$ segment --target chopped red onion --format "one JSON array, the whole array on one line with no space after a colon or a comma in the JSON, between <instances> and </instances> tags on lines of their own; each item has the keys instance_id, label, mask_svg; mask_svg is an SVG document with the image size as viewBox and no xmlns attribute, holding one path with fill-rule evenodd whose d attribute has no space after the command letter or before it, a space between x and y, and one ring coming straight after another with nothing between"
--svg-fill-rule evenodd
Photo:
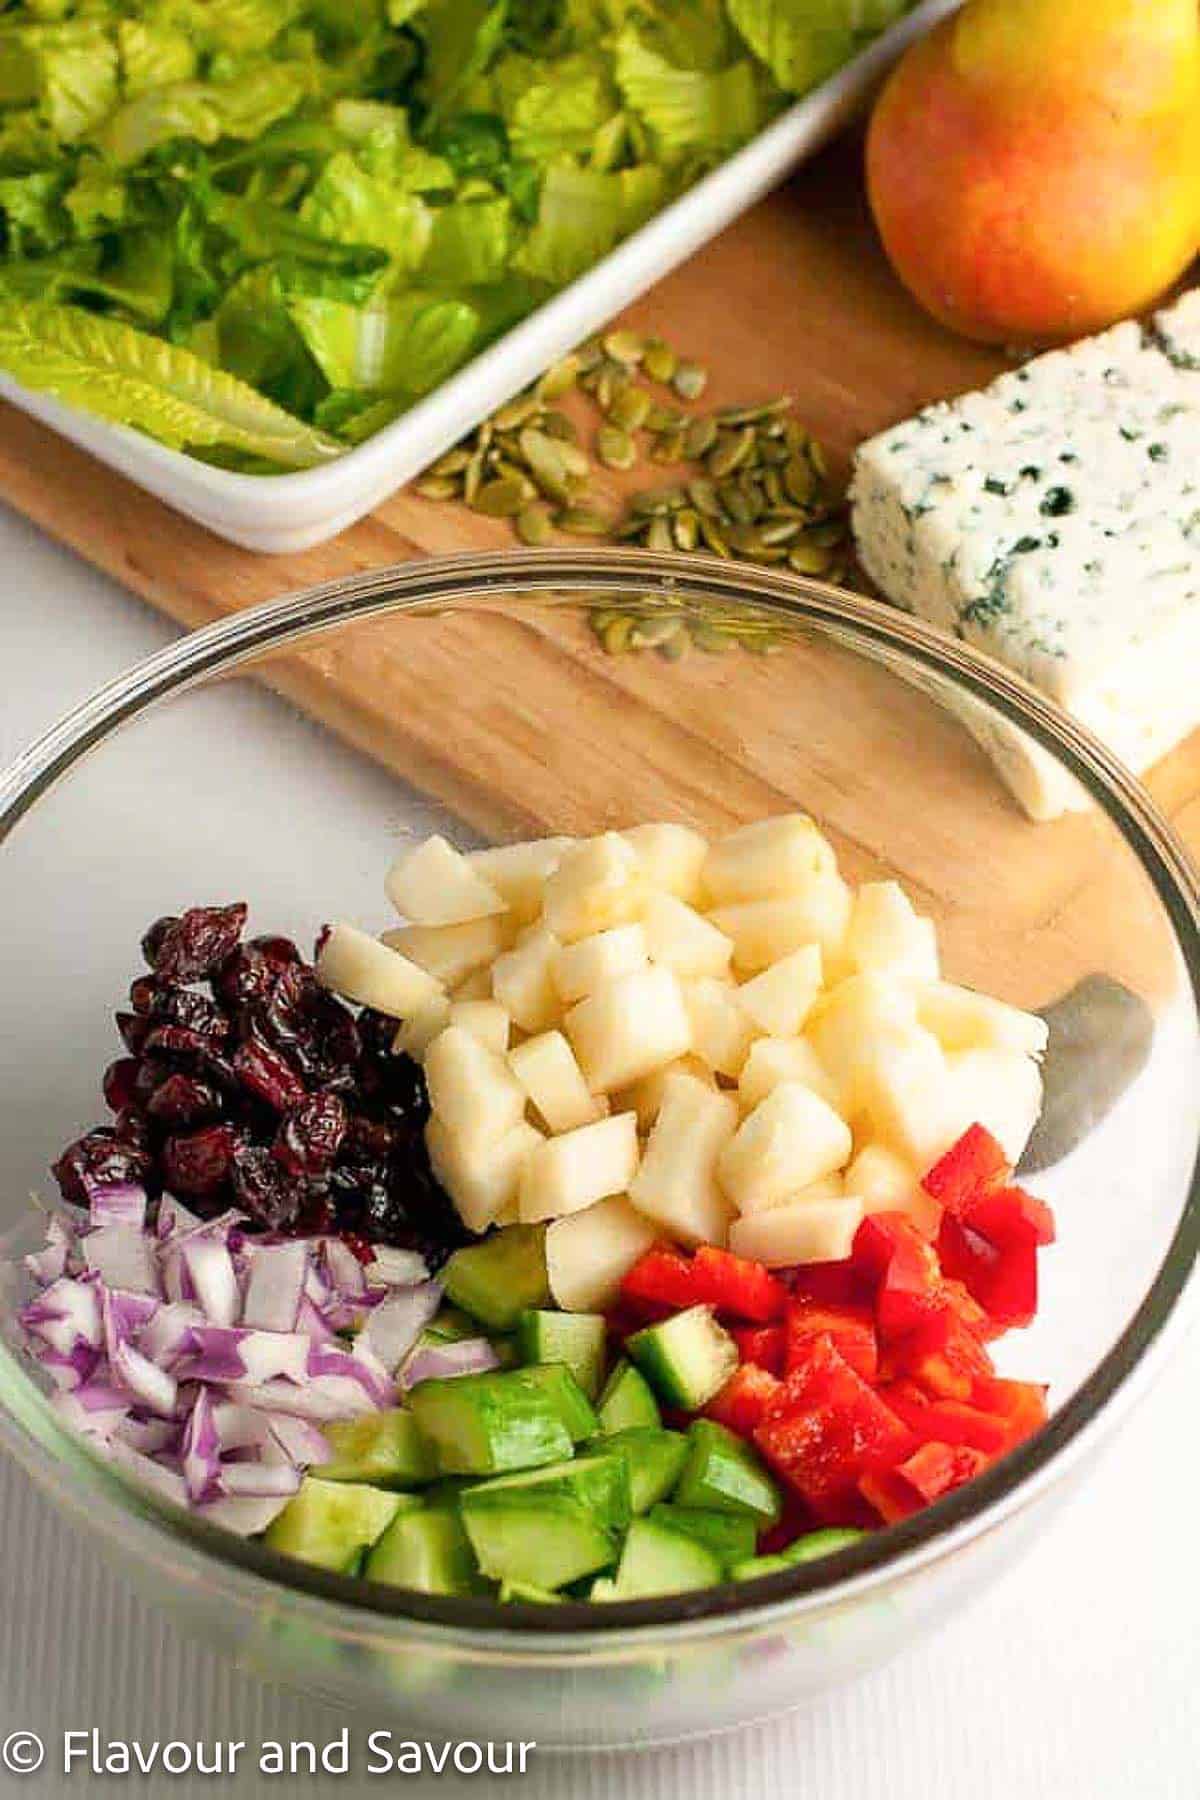
<instances>
[{"instance_id":1,"label":"chopped red onion","mask_svg":"<svg viewBox=\"0 0 1200 1800\"><path fill-rule=\"evenodd\" d=\"M190 1232L203 1224L199 1217L171 1195L164 1194L159 1201L155 1230L158 1240L163 1241Z\"/></svg>"},{"instance_id":2,"label":"chopped red onion","mask_svg":"<svg viewBox=\"0 0 1200 1800\"><path fill-rule=\"evenodd\" d=\"M88 1233L82 1243L84 1257L88 1268L108 1286L158 1296L160 1288L151 1242L141 1230L127 1224L107 1225Z\"/></svg>"},{"instance_id":3,"label":"chopped red onion","mask_svg":"<svg viewBox=\"0 0 1200 1800\"><path fill-rule=\"evenodd\" d=\"M205 1316L198 1307L190 1302L162 1303L142 1329L139 1339L139 1347L144 1354L164 1368L171 1370L191 1348L191 1332L193 1327L206 1325Z\"/></svg>"},{"instance_id":4,"label":"chopped red onion","mask_svg":"<svg viewBox=\"0 0 1200 1800\"><path fill-rule=\"evenodd\" d=\"M365 1272L359 1260L345 1243L336 1238L325 1238L321 1243L321 1258L325 1275L331 1289L344 1299L365 1294L367 1286Z\"/></svg>"},{"instance_id":5,"label":"chopped red onion","mask_svg":"<svg viewBox=\"0 0 1200 1800\"><path fill-rule=\"evenodd\" d=\"M89 1201L91 1225L97 1228L120 1225L132 1226L140 1232L144 1229L148 1196L143 1188L133 1183L99 1183L84 1174L82 1183Z\"/></svg>"},{"instance_id":6,"label":"chopped red onion","mask_svg":"<svg viewBox=\"0 0 1200 1800\"><path fill-rule=\"evenodd\" d=\"M286 1506L290 1495L263 1498L223 1497L208 1501L194 1509L196 1517L243 1537L255 1537L265 1532Z\"/></svg>"},{"instance_id":7,"label":"chopped red onion","mask_svg":"<svg viewBox=\"0 0 1200 1800\"><path fill-rule=\"evenodd\" d=\"M68 1261L73 1239L65 1224L57 1215L51 1215L48 1221L45 1246L41 1251L32 1253L24 1258L24 1268L40 1286L46 1286L60 1278L67 1272Z\"/></svg>"},{"instance_id":8,"label":"chopped red onion","mask_svg":"<svg viewBox=\"0 0 1200 1800\"><path fill-rule=\"evenodd\" d=\"M429 1271L424 1259L414 1251L385 1246L375 1246L373 1261L365 1268L367 1283L388 1287L408 1287L423 1283L428 1279Z\"/></svg>"},{"instance_id":9,"label":"chopped red onion","mask_svg":"<svg viewBox=\"0 0 1200 1800\"><path fill-rule=\"evenodd\" d=\"M160 1418L144 1419L129 1416L119 1425L116 1435L134 1449L146 1455L152 1456L164 1451L174 1453L179 1445L181 1433L178 1425L169 1420Z\"/></svg>"},{"instance_id":10,"label":"chopped red onion","mask_svg":"<svg viewBox=\"0 0 1200 1800\"><path fill-rule=\"evenodd\" d=\"M245 1326L279 1332L295 1332L302 1301L309 1262L309 1246L304 1240L293 1240L270 1245L254 1246L249 1253L249 1273L241 1320Z\"/></svg>"},{"instance_id":11,"label":"chopped red onion","mask_svg":"<svg viewBox=\"0 0 1200 1800\"><path fill-rule=\"evenodd\" d=\"M39 1364L58 1390L72 1392L93 1379L100 1364L100 1352L78 1342L70 1352L64 1353L48 1348L38 1354Z\"/></svg>"},{"instance_id":12,"label":"chopped red onion","mask_svg":"<svg viewBox=\"0 0 1200 1800\"><path fill-rule=\"evenodd\" d=\"M111 1363L114 1376L136 1400L153 1413L166 1418L174 1416L178 1398L178 1385L173 1375L161 1369L128 1343L117 1344Z\"/></svg>"},{"instance_id":13,"label":"chopped red onion","mask_svg":"<svg viewBox=\"0 0 1200 1800\"><path fill-rule=\"evenodd\" d=\"M395 1389L389 1373L368 1345L361 1354L333 1346L309 1345L306 1372L312 1378L330 1377L358 1382L374 1408L387 1408L395 1399Z\"/></svg>"},{"instance_id":14,"label":"chopped red onion","mask_svg":"<svg viewBox=\"0 0 1200 1800\"><path fill-rule=\"evenodd\" d=\"M303 1386L281 1379L255 1384L239 1384L234 1391L236 1397L247 1404L318 1425L363 1416L380 1409L368 1396L359 1382L336 1376L310 1377Z\"/></svg>"},{"instance_id":15,"label":"chopped red onion","mask_svg":"<svg viewBox=\"0 0 1200 1800\"><path fill-rule=\"evenodd\" d=\"M301 1301L295 1328L319 1343L334 1343L338 1341L336 1332L323 1314L306 1294Z\"/></svg>"},{"instance_id":16,"label":"chopped red onion","mask_svg":"<svg viewBox=\"0 0 1200 1800\"><path fill-rule=\"evenodd\" d=\"M407 1360L397 1379L402 1393L406 1393L421 1382L433 1379L445 1379L469 1374L484 1373L499 1367L501 1363L492 1345L484 1338L475 1338L419 1349Z\"/></svg>"},{"instance_id":17,"label":"chopped red onion","mask_svg":"<svg viewBox=\"0 0 1200 1800\"><path fill-rule=\"evenodd\" d=\"M193 1235L183 1244L182 1255L196 1300L214 1327L232 1327L236 1325L242 1307L233 1260L226 1243Z\"/></svg>"},{"instance_id":18,"label":"chopped red onion","mask_svg":"<svg viewBox=\"0 0 1200 1800\"><path fill-rule=\"evenodd\" d=\"M139 1338L144 1328L159 1310L160 1302L150 1295L132 1293L104 1287L101 1306L106 1353L111 1361L119 1345Z\"/></svg>"},{"instance_id":19,"label":"chopped red onion","mask_svg":"<svg viewBox=\"0 0 1200 1800\"><path fill-rule=\"evenodd\" d=\"M130 1408L129 1398L105 1384L88 1383L71 1392L60 1391L51 1397L51 1406L67 1424L84 1436L106 1443L127 1419Z\"/></svg>"},{"instance_id":20,"label":"chopped red onion","mask_svg":"<svg viewBox=\"0 0 1200 1800\"><path fill-rule=\"evenodd\" d=\"M417 1286L393 1289L372 1313L358 1340L358 1345L375 1355L389 1374L393 1373L416 1344L422 1332L435 1315L441 1303L442 1289L439 1283L427 1281Z\"/></svg>"},{"instance_id":21,"label":"chopped red onion","mask_svg":"<svg viewBox=\"0 0 1200 1800\"><path fill-rule=\"evenodd\" d=\"M97 1351L103 1342L103 1333L100 1284L93 1278L79 1279L63 1276L45 1289L39 1298L23 1308L19 1316L24 1330L40 1337L51 1349L68 1356L76 1345L85 1345Z\"/></svg>"},{"instance_id":22,"label":"chopped red onion","mask_svg":"<svg viewBox=\"0 0 1200 1800\"><path fill-rule=\"evenodd\" d=\"M213 1416L213 1405L207 1390L202 1389L198 1395L185 1425L181 1442L181 1465L189 1497L194 1502L200 1502L215 1492L220 1471L221 1444Z\"/></svg>"},{"instance_id":23,"label":"chopped red onion","mask_svg":"<svg viewBox=\"0 0 1200 1800\"><path fill-rule=\"evenodd\" d=\"M107 1447L111 1460L164 1498L184 1508L188 1507L188 1496L185 1481L179 1472L139 1452L118 1438L113 1438Z\"/></svg>"},{"instance_id":24,"label":"chopped red onion","mask_svg":"<svg viewBox=\"0 0 1200 1800\"><path fill-rule=\"evenodd\" d=\"M235 1463L227 1462L221 1466L217 1478L218 1492L227 1497L264 1498L278 1496L288 1497L298 1491L302 1478L302 1471L293 1465L279 1462L248 1461Z\"/></svg>"}]
</instances>

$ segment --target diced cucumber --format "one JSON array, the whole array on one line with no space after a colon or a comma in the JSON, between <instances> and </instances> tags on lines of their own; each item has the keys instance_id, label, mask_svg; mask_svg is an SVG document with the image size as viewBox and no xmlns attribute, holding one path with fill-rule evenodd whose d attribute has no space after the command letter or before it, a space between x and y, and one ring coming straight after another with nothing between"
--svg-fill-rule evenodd
<instances>
[{"instance_id":1,"label":"diced cucumber","mask_svg":"<svg viewBox=\"0 0 1200 1800\"><path fill-rule=\"evenodd\" d=\"M436 1462L432 1450L421 1435L412 1414L401 1408L348 1421L331 1423L323 1428L334 1457L316 1470L323 1481L356 1482L397 1489L409 1489L432 1480L436 1473Z\"/></svg>"},{"instance_id":2,"label":"diced cucumber","mask_svg":"<svg viewBox=\"0 0 1200 1800\"><path fill-rule=\"evenodd\" d=\"M739 1364L738 1349L731 1336L716 1322L711 1308L698 1305L632 1335L626 1342L626 1350L660 1397L669 1404L692 1412L701 1408L720 1390Z\"/></svg>"},{"instance_id":3,"label":"diced cucumber","mask_svg":"<svg viewBox=\"0 0 1200 1800\"><path fill-rule=\"evenodd\" d=\"M866 1533L860 1530L831 1528L807 1534L783 1550L774 1554L749 1558L735 1564L730 1572L733 1580L754 1579L784 1571L834 1554L862 1540Z\"/></svg>"},{"instance_id":4,"label":"diced cucumber","mask_svg":"<svg viewBox=\"0 0 1200 1800\"><path fill-rule=\"evenodd\" d=\"M603 1439L605 1450L619 1450L629 1465L632 1510L636 1514L644 1513L670 1493L678 1481L688 1456L688 1440L682 1434L662 1429L648 1428L632 1428Z\"/></svg>"},{"instance_id":5,"label":"diced cucumber","mask_svg":"<svg viewBox=\"0 0 1200 1800\"><path fill-rule=\"evenodd\" d=\"M401 1511L413 1504L407 1497L364 1485L335 1483L306 1476L298 1492L268 1528L263 1539L270 1548L326 1570L349 1573L362 1551L375 1543Z\"/></svg>"},{"instance_id":6,"label":"diced cucumber","mask_svg":"<svg viewBox=\"0 0 1200 1800\"><path fill-rule=\"evenodd\" d=\"M463 1498L462 1520L483 1573L502 1582L515 1582L553 1589L612 1565L618 1553L618 1535L604 1529L589 1508L564 1495L544 1498L534 1489L524 1496L519 1493L482 1499L476 1489Z\"/></svg>"},{"instance_id":7,"label":"diced cucumber","mask_svg":"<svg viewBox=\"0 0 1200 1800\"><path fill-rule=\"evenodd\" d=\"M519 1371L531 1387L545 1394L556 1408L573 1441L578 1442L598 1434L599 1425L595 1410L570 1370L562 1363L534 1364Z\"/></svg>"},{"instance_id":8,"label":"diced cucumber","mask_svg":"<svg viewBox=\"0 0 1200 1800\"><path fill-rule=\"evenodd\" d=\"M501 1584L498 1597L501 1603L558 1604L562 1600L560 1595L546 1589L530 1584L507 1582Z\"/></svg>"},{"instance_id":9,"label":"diced cucumber","mask_svg":"<svg viewBox=\"0 0 1200 1800\"><path fill-rule=\"evenodd\" d=\"M760 1528L776 1522L782 1510L780 1492L752 1448L722 1425L710 1420L696 1420L688 1430L688 1457L672 1499L679 1505L747 1515L760 1522Z\"/></svg>"},{"instance_id":10,"label":"diced cucumber","mask_svg":"<svg viewBox=\"0 0 1200 1800\"><path fill-rule=\"evenodd\" d=\"M658 1429L661 1425L661 1413L653 1393L642 1374L629 1362L622 1358L613 1369L600 1395L597 1410L601 1433L606 1435L637 1428Z\"/></svg>"},{"instance_id":11,"label":"diced cucumber","mask_svg":"<svg viewBox=\"0 0 1200 1800\"><path fill-rule=\"evenodd\" d=\"M612 1598L622 1600L646 1598L710 1587L723 1580L722 1564L710 1549L695 1539L647 1519L637 1519L631 1526L626 1538L616 1576Z\"/></svg>"},{"instance_id":12,"label":"diced cucumber","mask_svg":"<svg viewBox=\"0 0 1200 1800\"><path fill-rule=\"evenodd\" d=\"M618 1599L615 1581L611 1577L599 1576L593 1581L587 1596L590 1601L601 1603Z\"/></svg>"},{"instance_id":13,"label":"diced cucumber","mask_svg":"<svg viewBox=\"0 0 1200 1800\"><path fill-rule=\"evenodd\" d=\"M573 1443L595 1433L595 1414L569 1371L560 1364L425 1381L411 1391L410 1406L420 1431L431 1444L440 1474L486 1475L536 1467L570 1457Z\"/></svg>"},{"instance_id":14,"label":"diced cucumber","mask_svg":"<svg viewBox=\"0 0 1200 1800\"><path fill-rule=\"evenodd\" d=\"M470 1543L455 1509L441 1506L402 1511L367 1556L363 1571L368 1580L438 1594L469 1594L477 1588L477 1570Z\"/></svg>"},{"instance_id":15,"label":"diced cucumber","mask_svg":"<svg viewBox=\"0 0 1200 1800\"><path fill-rule=\"evenodd\" d=\"M757 1534L755 1521L751 1518L711 1510L660 1503L651 1508L649 1517L652 1522L693 1538L703 1544L716 1556L726 1570L754 1555Z\"/></svg>"},{"instance_id":16,"label":"diced cucumber","mask_svg":"<svg viewBox=\"0 0 1200 1800\"><path fill-rule=\"evenodd\" d=\"M505 1476L469 1488L460 1496L463 1510L496 1502L506 1504L514 1500L525 1506L543 1497L566 1497L584 1506L607 1531L624 1532L632 1518L632 1505L629 1463L624 1455L606 1448L555 1465Z\"/></svg>"},{"instance_id":17,"label":"diced cucumber","mask_svg":"<svg viewBox=\"0 0 1200 1800\"><path fill-rule=\"evenodd\" d=\"M531 1364L564 1364L569 1368L588 1399L594 1401L600 1390L605 1362L607 1327L603 1315L578 1313L573 1314L544 1310L531 1310L522 1314L517 1330L517 1345L525 1362Z\"/></svg>"},{"instance_id":18,"label":"diced cucumber","mask_svg":"<svg viewBox=\"0 0 1200 1800\"><path fill-rule=\"evenodd\" d=\"M450 1257L441 1275L449 1300L497 1332L513 1331L523 1310L545 1307L551 1297L547 1279L544 1240L546 1232L542 1226L508 1226L479 1243L461 1248Z\"/></svg>"}]
</instances>

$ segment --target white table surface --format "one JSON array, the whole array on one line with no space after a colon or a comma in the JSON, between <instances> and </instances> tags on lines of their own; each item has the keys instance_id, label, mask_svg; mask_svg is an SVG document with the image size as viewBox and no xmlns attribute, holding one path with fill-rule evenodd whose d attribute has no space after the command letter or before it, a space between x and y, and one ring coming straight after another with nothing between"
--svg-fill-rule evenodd
<instances>
[{"instance_id":1,"label":"white table surface","mask_svg":"<svg viewBox=\"0 0 1200 1800\"><path fill-rule=\"evenodd\" d=\"M1200 1484L1200 1343L1193 1337L1071 1506L1058 1516L1024 1564L966 1614L881 1673L829 1700L819 1711L718 1741L638 1757L536 1758L520 1787L534 1800L800 1800L1196 1800L1200 1793L1200 1560L1197 1555ZM14 1729L36 1730L50 1746L44 1769L23 1781L0 1772L0 1794L104 1793L131 1785L156 1793L255 1796L281 1791L334 1795L380 1789L361 1773L280 1783L258 1775L147 1781L55 1772L63 1732L95 1726L106 1739L155 1740L332 1741L348 1722L360 1747L375 1720L354 1719L246 1676L183 1635L170 1620L134 1601L13 1466L0 1461L0 1742ZM94 686L170 638L174 628L13 515L0 510L0 759L4 760ZM248 705L230 698L240 755L266 766L287 730L303 730L267 698ZM500 1786L495 1777L403 1777L408 1791L449 1796ZM373 779L365 768L357 778L368 831ZM18 1174L7 1147L0 1146L0 1171Z\"/></svg>"}]
</instances>

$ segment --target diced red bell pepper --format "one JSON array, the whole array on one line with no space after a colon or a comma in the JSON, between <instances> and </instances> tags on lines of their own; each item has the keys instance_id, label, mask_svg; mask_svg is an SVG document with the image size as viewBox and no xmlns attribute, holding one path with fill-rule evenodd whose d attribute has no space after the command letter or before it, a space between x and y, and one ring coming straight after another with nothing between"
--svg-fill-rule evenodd
<instances>
[{"instance_id":1,"label":"diced red bell pepper","mask_svg":"<svg viewBox=\"0 0 1200 1800\"><path fill-rule=\"evenodd\" d=\"M923 1445L902 1464L876 1475L867 1475L860 1484L860 1489L889 1524L908 1517L971 1480L987 1467L987 1457L977 1450L930 1441Z\"/></svg>"},{"instance_id":2,"label":"diced red bell pepper","mask_svg":"<svg viewBox=\"0 0 1200 1800\"><path fill-rule=\"evenodd\" d=\"M737 1344L741 1361L765 1369L778 1376L784 1372L786 1337L785 1325L766 1326L731 1328L731 1335Z\"/></svg>"},{"instance_id":3,"label":"diced red bell pepper","mask_svg":"<svg viewBox=\"0 0 1200 1800\"><path fill-rule=\"evenodd\" d=\"M973 1297L963 1282L944 1276L940 1288L940 1297L945 1306L955 1314L963 1325L983 1343L1000 1334L1000 1329Z\"/></svg>"},{"instance_id":4,"label":"diced red bell pepper","mask_svg":"<svg viewBox=\"0 0 1200 1800\"><path fill-rule=\"evenodd\" d=\"M814 1525L812 1514L795 1493L785 1487L782 1491L782 1511L777 1523L767 1528L758 1538L757 1551L759 1555L773 1554L788 1547L799 1537L811 1531Z\"/></svg>"},{"instance_id":5,"label":"diced red bell pepper","mask_svg":"<svg viewBox=\"0 0 1200 1800\"><path fill-rule=\"evenodd\" d=\"M844 1512L862 1475L893 1465L912 1452L915 1443L909 1430L847 1362L826 1334L811 1340L804 1362L787 1377L754 1435L754 1441L767 1460L824 1522Z\"/></svg>"},{"instance_id":6,"label":"diced red bell pepper","mask_svg":"<svg viewBox=\"0 0 1200 1800\"><path fill-rule=\"evenodd\" d=\"M922 1185L926 1192L951 1211L958 1211L972 1195L1007 1182L1013 1172L1000 1144L981 1124L974 1124L933 1166L923 1178Z\"/></svg>"},{"instance_id":7,"label":"diced red bell pepper","mask_svg":"<svg viewBox=\"0 0 1200 1800\"><path fill-rule=\"evenodd\" d=\"M964 1326L951 1308L945 1306L918 1329L891 1346L889 1360L895 1373L910 1378L930 1397L975 1403L976 1383L994 1376L994 1366L986 1350L973 1333Z\"/></svg>"},{"instance_id":8,"label":"diced red bell pepper","mask_svg":"<svg viewBox=\"0 0 1200 1800\"><path fill-rule=\"evenodd\" d=\"M930 1399L911 1381L901 1381L893 1384L884 1391L884 1397L895 1412L920 1440L971 1448L989 1457L998 1457L1009 1447L1009 1426L1003 1418L959 1401Z\"/></svg>"},{"instance_id":9,"label":"diced red bell pepper","mask_svg":"<svg viewBox=\"0 0 1200 1800\"><path fill-rule=\"evenodd\" d=\"M978 1193L967 1202L960 1215L960 1222L998 1249L1042 1247L1052 1244L1057 1236L1054 1216L1050 1207L1018 1186L1004 1186Z\"/></svg>"},{"instance_id":10,"label":"diced red bell pepper","mask_svg":"<svg viewBox=\"0 0 1200 1800\"><path fill-rule=\"evenodd\" d=\"M706 1416L724 1425L738 1436L749 1439L779 1395L782 1384L777 1376L753 1363L743 1363L705 1408Z\"/></svg>"},{"instance_id":11,"label":"diced red bell pepper","mask_svg":"<svg viewBox=\"0 0 1200 1800\"><path fill-rule=\"evenodd\" d=\"M914 1329L940 1305L941 1269L936 1252L905 1215L891 1212L872 1215L863 1220L854 1240L853 1261L875 1286L875 1318L881 1335L886 1339L900 1336Z\"/></svg>"},{"instance_id":12,"label":"diced red bell pepper","mask_svg":"<svg viewBox=\"0 0 1200 1800\"><path fill-rule=\"evenodd\" d=\"M626 1274L621 1285L622 1299L635 1304L649 1304L672 1312L685 1310L699 1302L692 1262L676 1250L663 1246L657 1246L647 1251Z\"/></svg>"},{"instance_id":13,"label":"diced red bell pepper","mask_svg":"<svg viewBox=\"0 0 1200 1800\"><path fill-rule=\"evenodd\" d=\"M712 1245L702 1245L696 1250L691 1266L696 1301L712 1305L718 1313L762 1324L770 1323L783 1317L788 1298L785 1286L761 1264Z\"/></svg>"},{"instance_id":14,"label":"diced red bell pepper","mask_svg":"<svg viewBox=\"0 0 1200 1800\"><path fill-rule=\"evenodd\" d=\"M789 1375L805 1363L812 1339L823 1334L828 1335L841 1355L866 1382L874 1383L878 1373L878 1349L871 1312L867 1306L823 1306L809 1300L797 1299L790 1304L787 1315L784 1372Z\"/></svg>"},{"instance_id":15,"label":"diced red bell pepper","mask_svg":"<svg viewBox=\"0 0 1200 1800\"><path fill-rule=\"evenodd\" d=\"M848 1260L836 1262L805 1265L797 1269L789 1279L793 1297L810 1299L818 1303L836 1306L862 1303L870 1298L870 1285L852 1261Z\"/></svg>"},{"instance_id":16,"label":"diced red bell pepper","mask_svg":"<svg viewBox=\"0 0 1200 1800\"><path fill-rule=\"evenodd\" d=\"M1028 1327L1036 1316L1038 1296L1037 1247L1031 1244L998 1248L948 1213L944 1218L939 1236L939 1253L946 1272L964 1283L971 1295L999 1328L1007 1329Z\"/></svg>"},{"instance_id":17,"label":"diced red bell pepper","mask_svg":"<svg viewBox=\"0 0 1200 1800\"><path fill-rule=\"evenodd\" d=\"M1037 1432L1047 1421L1046 1389L1039 1384L997 1378L993 1377L978 1384L975 1399L976 1406L1003 1422L1006 1430L1005 1450L1014 1448Z\"/></svg>"}]
</instances>

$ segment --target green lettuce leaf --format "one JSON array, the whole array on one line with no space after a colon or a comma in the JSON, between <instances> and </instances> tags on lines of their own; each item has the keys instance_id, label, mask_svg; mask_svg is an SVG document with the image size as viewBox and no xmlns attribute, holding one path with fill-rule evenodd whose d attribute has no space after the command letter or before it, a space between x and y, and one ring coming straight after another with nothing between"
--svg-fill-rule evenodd
<instances>
[{"instance_id":1,"label":"green lettuce leaf","mask_svg":"<svg viewBox=\"0 0 1200 1800\"><path fill-rule=\"evenodd\" d=\"M412 398L429 391L461 365L472 349L478 333L478 313L465 302L414 291L390 300L359 308L326 299L298 297L288 300L289 313L331 388L406 394Z\"/></svg>"},{"instance_id":2,"label":"green lettuce leaf","mask_svg":"<svg viewBox=\"0 0 1200 1800\"><path fill-rule=\"evenodd\" d=\"M483 73L502 40L508 0L429 0L418 21L427 56L422 78L422 96L429 113L427 129L449 115L477 77Z\"/></svg>"},{"instance_id":3,"label":"green lettuce leaf","mask_svg":"<svg viewBox=\"0 0 1200 1800\"><path fill-rule=\"evenodd\" d=\"M568 162L553 165L544 176L535 226L513 261L521 272L556 287L567 284L608 253L621 239L647 220L662 204L667 189L663 169L649 163L616 172L588 171Z\"/></svg>"},{"instance_id":4,"label":"green lettuce leaf","mask_svg":"<svg viewBox=\"0 0 1200 1800\"><path fill-rule=\"evenodd\" d=\"M380 395L352 390L333 390L316 408L316 421L321 428L332 432L346 443L352 445L361 443L392 422L405 410L408 403L403 397Z\"/></svg>"},{"instance_id":5,"label":"green lettuce leaf","mask_svg":"<svg viewBox=\"0 0 1200 1800\"><path fill-rule=\"evenodd\" d=\"M452 289L488 285L505 277L511 252L512 236L511 204L505 197L455 203L434 212L431 239L420 269L422 282Z\"/></svg>"},{"instance_id":6,"label":"green lettuce leaf","mask_svg":"<svg viewBox=\"0 0 1200 1800\"><path fill-rule=\"evenodd\" d=\"M514 156L536 163L548 162L564 154L581 155L589 150L598 131L617 110L617 99L607 73L582 57L546 67L546 79L533 81L515 98L507 119L509 136Z\"/></svg>"},{"instance_id":7,"label":"green lettuce leaf","mask_svg":"<svg viewBox=\"0 0 1200 1800\"><path fill-rule=\"evenodd\" d=\"M70 217L75 231L80 237L87 238L112 232L125 222L128 206L128 184L105 160L86 152L79 160L75 180L63 195L63 206Z\"/></svg>"},{"instance_id":8,"label":"green lettuce leaf","mask_svg":"<svg viewBox=\"0 0 1200 1800\"><path fill-rule=\"evenodd\" d=\"M368 173L349 152L331 157L300 207L300 220L320 236L347 244L371 245L386 252L402 271L418 267L429 245L432 229L429 209L418 196L400 191L390 182Z\"/></svg>"},{"instance_id":9,"label":"green lettuce leaf","mask_svg":"<svg viewBox=\"0 0 1200 1800\"><path fill-rule=\"evenodd\" d=\"M80 138L107 115L118 99L118 58L115 40L105 20L83 18L55 24L25 24L0 30L0 105L36 104L55 137L67 144Z\"/></svg>"},{"instance_id":10,"label":"green lettuce leaf","mask_svg":"<svg viewBox=\"0 0 1200 1800\"><path fill-rule=\"evenodd\" d=\"M225 82L184 82L150 90L129 101L107 119L94 140L117 165L126 166L139 162L158 146L185 138L209 146L223 137L252 139L294 111L313 89L313 70L304 62L265 62Z\"/></svg>"},{"instance_id":11,"label":"green lettuce leaf","mask_svg":"<svg viewBox=\"0 0 1200 1800\"><path fill-rule=\"evenodd\" d=\"M0 300L0 367L20 383L111 421L136 428L176 449L233 451L297 470L321 463L338 452L337 442L287 413L243 383L187 351L123 324L72 307Z\"/></svg>"},{"instance_id":12,"label":"green lettuce leaf","mask_svg":"<svg viewBox=\"0 0 1200 1800\"><path fill-rule=\"evenodd\" d=\"M0 214L9 246L16 256L26 256L44 250L57 248L71 236L71 222L62 205L65 176L61 170L54 169L24 175L0 177Z\"/></svg>"},{"instance_id":13,"label":"green lettuce leaf","mask_svg":"<svg viewBox=\"0 0 1200 1800\"><path fill-rule=\"evenodd\" d=\"M626 102L648 124L660 153L668 159L696 150L718 156L745 144L765 123L766 109L758 74L748 59L716 72L675 68L644 43L634 30L627 28L618 39L616 53L616 79Z\"/></svg>"},{"instance_id":14,"label":"green lettuce leaf","mask_svg":"<svg viewBox=\"0 0 1200 1800\"><path fill-rule=\"evenodd\" d=\"M171 23L148 17L121 20L116 27L122 90L127 99L159 87L191 79L197 72L199 57L195 45L184 31Z\"/></svg>"},{"instance_id":15,"label":"green lettuce leaf","mask_svg":"<svg viewBox=\"0 0 1200 1800\"><path fill-rule=\"evenodd\" d=\"M793 94L803 94L835 72L855 53L866 12L878 10L872 0L728 0L729 17L751 50L765 63L780 87Z\"/></svg>"}]
</instances>

